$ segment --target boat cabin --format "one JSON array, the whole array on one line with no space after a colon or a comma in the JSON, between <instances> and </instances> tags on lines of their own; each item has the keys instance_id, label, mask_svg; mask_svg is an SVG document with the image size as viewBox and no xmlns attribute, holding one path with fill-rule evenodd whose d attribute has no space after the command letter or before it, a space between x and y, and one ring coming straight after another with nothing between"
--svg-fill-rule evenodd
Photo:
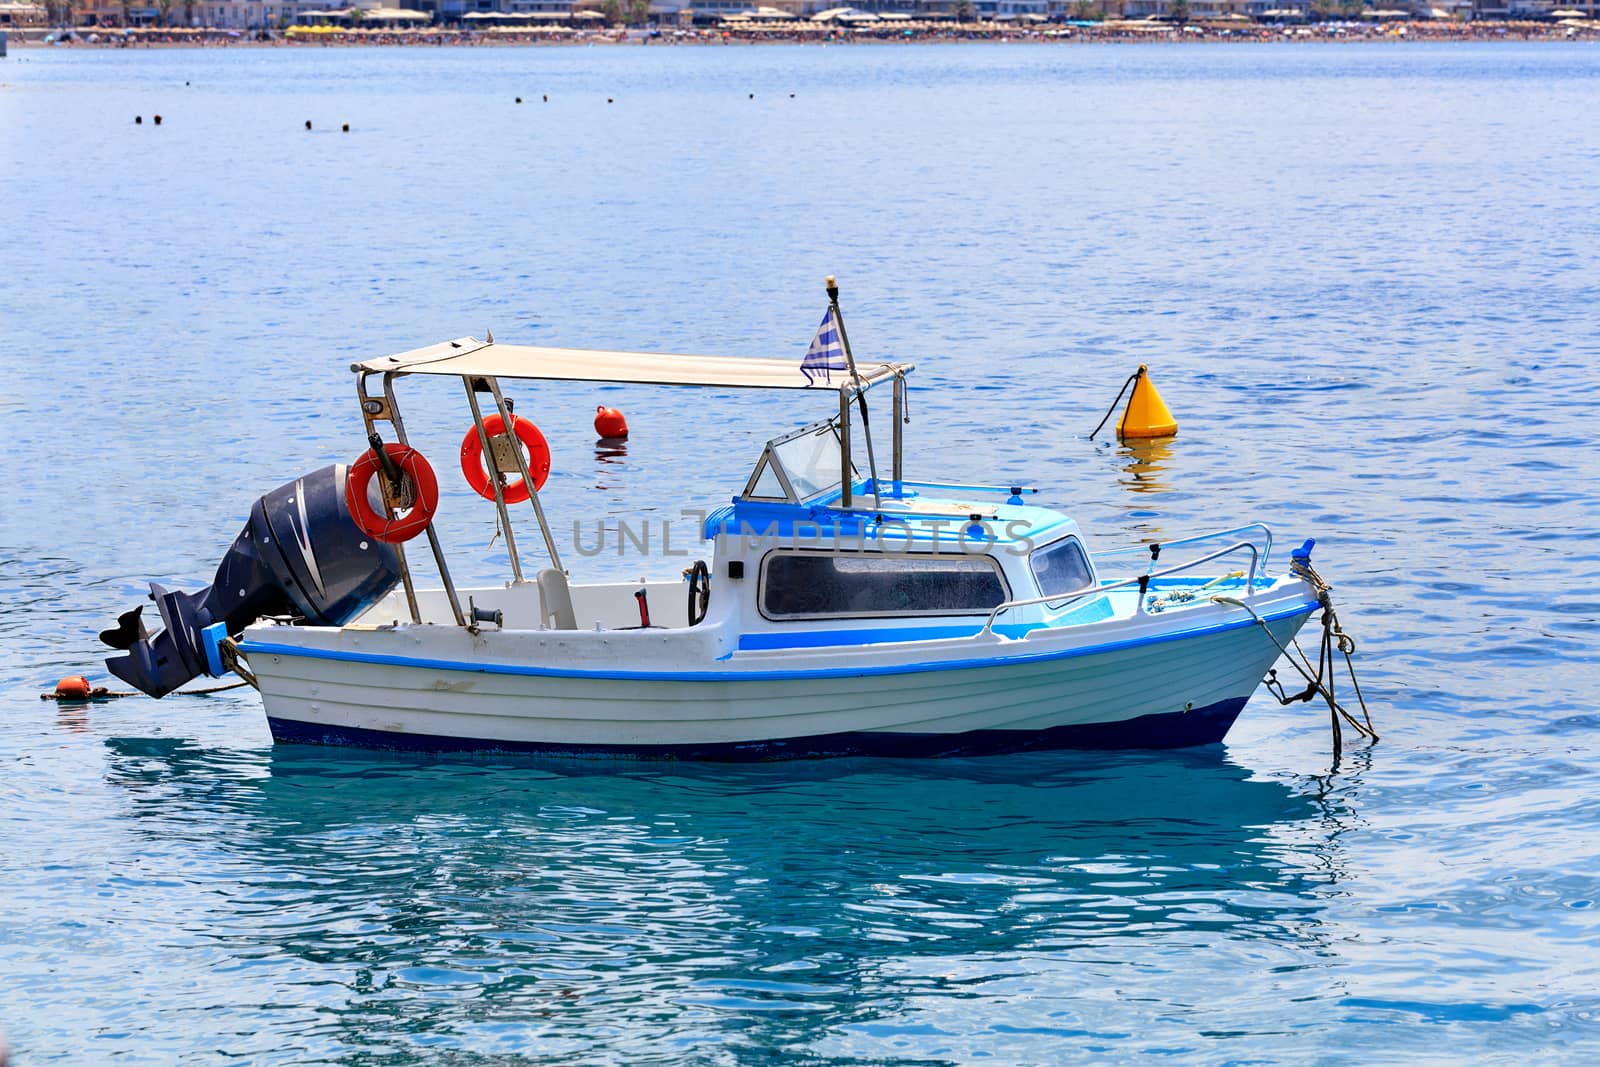
<instances>
[{"instance_id":1,"label":"boat cabin","mask_svg":"<svg viewBox=\"0 0 1600 1067\"><path fill-rule=\"evenodd\" d=\"M1064 515L1022 502L1030 488L947 484L896 479L875 494L873 481L844 463L845 448L836 419L815 423L767 443L741 495L706 518L705 537L713 545L714 575L730 594L728 608L738 615L741 648L781 647L802 632L813 642L826 630L883 631L886 639L911 640L975 633L1002 604L1047 595L1079 594L1095 585L1095 571L1076 524ZM1027 629L1025 608L996 628L997 632ZM1034 605L1035 622L1042 621L1041 605Z\"/></svg>"}]
</instances>

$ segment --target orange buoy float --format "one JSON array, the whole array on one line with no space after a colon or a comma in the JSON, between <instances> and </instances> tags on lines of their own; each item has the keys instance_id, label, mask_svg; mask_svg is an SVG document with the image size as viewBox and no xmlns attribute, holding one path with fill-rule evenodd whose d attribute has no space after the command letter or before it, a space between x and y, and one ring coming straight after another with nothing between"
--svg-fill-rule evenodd
<instances>
[{"instance_id":1,"label":"orange buoy float","mask_svg":"<svg viewBox=\"0 0 1600 1067\"><path fill-rule=\"evenodd\" d=\"M82 675L64 677L59 680L55 689L55 697L59 700L89 700L94 690L88 680Z\"/></svg>"},{"instance_id":2,"label":"orange buoy float","mask_svg":"<svg viewBox=\"0 0 1600 1067\"><path fill-rule=\"evenodd\" d=\"M1126 439L1132 438L1139 439L1175 436L1178 428L1175 418L1165 404L1149 377L1146 365L1141 364L1136 375L1126 409L1117 430L1119 438Z\"/></svg>"},{"instance_id":3,"label":"orange buoy float","mask_svg":"<svg viewBox=\"0 0 1600 1067\"><path fill-rule=\"evenodd\" d=\"M611 439L624 439L628 437L629 431L625 418L619 410L602 406L597 406L597 411L594 421L595 432L602 438Z\"/></svg>"},{"instance_id":4,"label":"orange buoy float","mask_svg":"<svg viewBox=\"0 0 1600 1067\"><path fill-rule=\"evenodd\" d=\"M551 466L551 455L547 441L534 423L512 414L512 431L524 450L527 469L533 480L533 490L541 489L547 480ZM474 426L468 429L462 441L460 452L461 470L469 485L481 496L492 501L496 497L490 478L490 473L484 462L483 445L478 429ZM530 498L529 488L519 473L509 475L501 490L505 503L520 503ZM505 434L505 424L500 414L496 413L483 420L484 429L491 441Z\"/></svg>"},{"instance_id":5,"label":"orange buoy float","mask_svg":"<svg viewBox=\"0 0 1600 1067\"><path fill-rule=\"evenodd\" d=\"M347 510L358 527L369 536L386 543L400 543L410 540L428 527L437 509L439 494L437 479L431 466L419 451L396 442L383 445L385 452L410 483L412 505L402 514L391 519L381 511L373 508L368 498L368 487L382 466L376 451L369 449L353 464L346 478L345 499Z\"/></svg>"}]
</instances>

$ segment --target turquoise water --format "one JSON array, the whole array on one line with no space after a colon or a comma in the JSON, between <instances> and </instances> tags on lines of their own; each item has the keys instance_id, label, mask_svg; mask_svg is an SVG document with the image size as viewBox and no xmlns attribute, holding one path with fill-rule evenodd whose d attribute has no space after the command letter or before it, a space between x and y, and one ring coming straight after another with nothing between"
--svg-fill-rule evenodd
<instances>
[{"instance_id":1,"label":"turquoise water","mask_svg":"<svg viewBox=\"0 0 1600 1067\"><path fill-rule=\"evenodd\" d=\"M975 1062L1101 1061L1148 1053L1211 1062L1590 1061L1600 1050L1595 637L1600 628L1593 416L1598 390L1600 54L1593 46L1043 47L999 46L83 52L16 50L0 66L0 470L0 857L0 1023L19 1063ZM1172 754L1059 754L929 762L853 760L755 767L422 760L271 745L253 695L63 707L36 699L60 674L102 671L94 633L156 581L203 585L259 492L361 449L348 362L490 328L503 340L800 356L822 312L825 273L838 274L857 352L919 361L907 443L914 476L1037 483L1103 546L1266 519L1285 543L1316 535L1384 740L1331 766L1325 717L1258 696L1223 747ZM737 489L766 436L824 414L793 399L562 386L518 393L556 453L546 502L561 529L609 517L672 521ZM1138 450L1085 439L1125 376L1144 361L1181 422L1176 441ZM489 508L456 491L440 519L462 580L505 573ZM451 486L464 409L452 389L405 382L410 426ZM598 454L587 422L598 402L622 406L635 430L625 455ZM664 563L604 553L574 573L634 577Z\"/></svg>"}]
</instances>

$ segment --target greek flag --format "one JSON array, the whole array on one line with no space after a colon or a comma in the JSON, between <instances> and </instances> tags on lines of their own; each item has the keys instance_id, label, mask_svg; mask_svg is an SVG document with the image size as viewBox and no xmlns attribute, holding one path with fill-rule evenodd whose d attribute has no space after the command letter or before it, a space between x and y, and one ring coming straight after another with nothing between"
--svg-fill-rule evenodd
<instances>
[{"instance_id":1,"label":"greek flag","mask_svg":"<svg viewBox=\"0 0 1600 1067\"><path fill-rule=\"evenodd\" d=\"M814 384L819 377L826 383L831 383L830 371L847 371L848 366L831 305L823 319L811 344L802 361L801 371L807 378L808 384Z\"/></svg>"}]
</instances>

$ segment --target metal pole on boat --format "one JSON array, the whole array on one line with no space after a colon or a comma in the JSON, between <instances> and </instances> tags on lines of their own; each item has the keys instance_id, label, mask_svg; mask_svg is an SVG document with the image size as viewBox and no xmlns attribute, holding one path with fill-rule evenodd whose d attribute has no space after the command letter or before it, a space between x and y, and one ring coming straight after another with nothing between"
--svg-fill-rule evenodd
<instances>
[{"instance_id":1,"label":"metal pole on boat","mask_svg":"<svg viewBox=\"0 0 1600 1067\"><path fill-rule=\"evenodd\" d=\"M467 625L434 524L430 521L425 530L431 552L435 560L449 605L457 625L463 626ZM393 372L384 374L383 387L390 420L400 443L409 446L409 441L393 390Z\"/></svg>"},{"instance_id":2,"label":"metal pole on boat","mask_svg":"<svg viewBox=\"0 0 1600 1067\"><path fill-rule=\"evenodd\" d=\"M490 469L494 500L505 537L514 582L519 584L525 581L511 521L504 497L505 475L492 441L488 434L477 398L474 379L464 375L463 380L474 420L476 433L483 451L484 460ZM507 447L519 450L521 446L508 424L503 429L502 436L507 442Z\"/></svg>"},{"instance_id":3,"label":"metal pole on boat","mask_svg":"<svg viewBox=\"0 0 1600 1067\"><path fill-rule=\"evenodd\" d=\"M527 464L527 460L521 445L516 445L511 450L520 474L523 478L553 566L557 570L563 570L559 555L541 503L539 492ZM495 399L497 410L501 416L503 424L509 430L514 424L512 414L495 377L487 377L486 381Z\"/></svg>"},{"instance_id":4,"label":"metal pole on boat","mask_svg":"<svg viewBox=\"0 0 1600 1067\"><path fill-rule=\"evenodd\" d=\"M893 446L892 465L892 492L897 497L903 497L902 481L903 477L902 457L903 453L903 437L902 424L905 417L905 377L903 372L897 371L894 377L892 393L892 442Z\"/></svg>"},{"instance_id":5,"label":"metal pole on boat","mask_svg":"<svg viewBox=\"0 0 1600 1067\"><path fill-rule=\"evenodd\" d=\"M847 386L841 385L839 389L839 420L841 479L841 506L848 509L852 504L852 473L849 398Z\"/></svg>"},{"instance_id":6,"label":"metal pole on boat","mask_svg":"<svg viewBox=\"0 0 1600 1067\"><path fill-rule=\"evenodd\" d=\"M841 343L855 387L857 404L861 416L868 455L873 490L875 511L881 512L881 497L867 407L862 381L858 372L842 318L838 300L838 287L835 276L829 275L825 279L826 290L829 297L835 323L839 331ZM848 469L848 456L845 462Z\"/></svg>"},{"instance_id":7,"label":"metal pole on boat","mask_svg":"<svg viewBox=\"0 0 1600 1067\"><path fill-rule=\"evenodd\" d=\"M375 423L380 420L392 422L388 389L382 399L368 395L366 388L367 372L362 372L357 379L357 391L365 428L369 436L376 432ZM409 611L413 622L420 625L421 617L413 581L402 543L396 543L394 547ZM393 519L393 511L386 497L384 503L386 517Z\"/></svg>"}]
</instances>

